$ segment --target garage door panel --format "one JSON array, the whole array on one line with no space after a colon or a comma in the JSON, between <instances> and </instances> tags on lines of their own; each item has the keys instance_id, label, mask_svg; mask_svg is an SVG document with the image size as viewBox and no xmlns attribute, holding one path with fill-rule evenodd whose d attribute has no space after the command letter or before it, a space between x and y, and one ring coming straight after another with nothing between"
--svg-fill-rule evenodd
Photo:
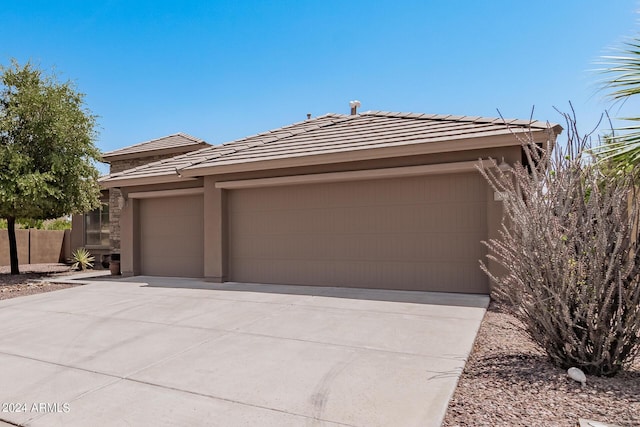
<instances>
[{"instance_id":1,"label":"garage door panel","mask_svg":"<svg viewBox=\"0 0 640 427\"><path fill-rule=\"evenodd\" d=\"M202 237L202 215L183 215L179 216L173 216L151 217L147 216L143 228L143 236L168 236L172 237L178 234L187 237Z\"/></svg>"},{"instance_id":2,"label":"garage door panel","mask_svg":"<svg viewBox=\"0 0 640 427\"><path fill-rule=\"evenodd\" d=\"M370 234L366 235L350 234L342 234L318 236L311 234L305 235L299 235L300 239L293 239L289 236L270 236L267 244L261 236L239 238L235 240L235 257L239 259L246 258L256 258L269 259L274 257L274 253L291 253L286 259L294 259L298 260L320 258L330 260L352 259L357 260L397 260L422 261L426 259L443 260L455 260L476 259L483 254L483 246L480 242L480 235L476 244L469 243L468 235L464 234L430 233L421 233L417 235L410 233L401 234Z\"/></svg>"},{"instance_id":3,"label":"garage door panel","mask_svg":"<svg viewBox=\"0 0 640 427\"><path fill-rule=\"evenodd\" d=\"M188 196L144 199L140 200L140 261L142 274L158 276L171 276L200 277L204 276L203 257L203 232L204 228L203 213L203 198L200 194Z\"/></svg>"},{"instance_id":4,"label":"garage door panel","mask_svg":"<svg viewBox=\"0 0 640 427\"><path fill-rule=\"evenodd\" d=\"M427 263L407 262L389 263L368 261L352 262L331 262L316 260L306 260L293 263L286 260L255 260L247 270L232 280L244 282L273 283L269 280L259 281L254 278L259 275L263 277L274 276L280 277L282 283L292 283L301 285L343 287L347 285L351 287L381 289L426 290L444 292L461 292L460 284L472 282L477 279L477 269L469 266L461 268L458 263ZM344 277L349 277L349 282L345 284ZM372 276L377 276L378 280L372 281Z\"/></svg>"},{"instance_id":5,"label":"garage door panel","mask_svg":"<svg viewBox=\"0 0 640 427\"><path fill-rule=\"evenodd\" d=\"M238 190L229 192L229 267L231 280L238 281L291 284L469 292L488 292L488 283L477 262L487 252L480 242L486 239L486 184L476 172L468 174L433 176Z\"/></svg>"},{"instance_id":6,"label":"garage door panel","mask_svg":"<svg viewBox=\"0 0 640 427\"><path fill-rule=\"evenodd\" d=\"M299 261L304 260L322 259L330 261L349 259L356 261L372 261L381 260L399 262L403 261L420 262L427 260L468 262L475 262L483 256L485 251L481 241L484 237L478 235L476 244L470 243L468 234L444 233L374 233L364 235L354 234L316 235L312 234L298 235L299 239L293 239L287 235L271 235L266 243L262 236L250 236L234 239L234 260L240 261L244 259L272 259L277 253L288 253L287 259Z\"/></svg>"},{"instance_id":7,"label":"garage door panel","mask_svg":"<svg viewBox=\"0 0 640 427\"><path fill-rule=\"evenodd\" d=\"M148 198L141 200L141 211L149 214L152 210L153 216L149 217L149 219L162 218L169 218L181 216L193 216L194 214L192 206L197 202L193 201L198 197L203 197L201 196L185 196L183 197ZM179 202L181 198L187 199L185 201Z\"/></svg>"},{"instance_id":8,"label":"garage door panel","mask_svg":"<svg viewBox=\"0 0 640 427\"><path fill-rule=\"evenodd\" d=\"M145 247L146 254L150 257L165 256L170 255L196 257L202 255L202 249L198 244L194 244L194 241L202 240L202 236L199 236L199 239L188 240L181 236L177 238L170 236L150 236L145 239L146 244ZM170 247L170 251L166 249Z\"/></svg>"},{"instance_id":9,"label":"garage door panel","mask_svg":"<svg viewBox=\"0 0 640 427\"><path fill-rule=\"evenodd\" d=\"M181 277L202 277L203 273L199 273L202 268L202 258L197 259L189 256L172 255L168 256L166 254L163 256L157 256L152 264L148 264L146 270L143 270L143 274L154 276Z\"/></svg>"},{"instance_id":10,"label":"garage door panel","mask_svg":"<svg viewBox=\"0 0 640 427\"><path fill-rule=\"evenodd\" d=\"M424 200L429 203L439 204L441 203L460 202L460 195L464 195L464 200L471 202L479 202L485 200L485 195L486 183L479 179L479 174L467 173L469 174L441 175L429 176L430 182L424 186Z\"/></svg>"},{"instance_id":11,"label":"garage door panel","mask_svg":"<svg viewBox=\"0 0 640 427\"><path fill-rule=\"evenodd\" d=\"M413 204L424 200L424 184L420 177L414 178L405 178L403 186L398 186L391 180L375 180L375 184L371 185L374 181L355 181L339 183L326 184L326 190L328 194L324 207L355 206L353 207L400 205ZM354 199L354 194L358 195Z\"/></svg>"},{"instance_id":12,"label":"garage door panel","mask_svg":"<svg viewBox=\"0 0 640 427\"><path fill-rule=\"evenodd\" d=\"M417 202L424 202L429 196L424 190L424 182L419 178L408 178L402 187L398 187L388 180L377 180L377 186L373 187L360 181L333 183L324 184L315 188L312 193L307 190L308 186L290 186L287 193L265 193L265 188L246 189L241 191L247 196L235 199L230 209L230 213L251 211L260 212L267 212L275 210L281 210L282 206L291 206L291 202L295 201L301 209L322 209L353 206L359 207L370 206L386 206L392 204L413 204ZM357 200L353 198L354 193L358 194Z\"/></svg>"},{"instance_id":13,"label":"garage door panel","mask_svg":"<svg viewBox=\"0 0 640 427\"><path fill-rule=\"evenodd\" d=\"M475 262L477 264L479 259L483 256L484 250L481 242L482 236L477 236L477 240L476 244L469 242L469 235L452 233L451 234L439 233L441 234L428 236L432 239L431 252L426 254L426 259L441 262L456 262L462 264L466 262L471 263Z\"/></svg>"}]
</instances>

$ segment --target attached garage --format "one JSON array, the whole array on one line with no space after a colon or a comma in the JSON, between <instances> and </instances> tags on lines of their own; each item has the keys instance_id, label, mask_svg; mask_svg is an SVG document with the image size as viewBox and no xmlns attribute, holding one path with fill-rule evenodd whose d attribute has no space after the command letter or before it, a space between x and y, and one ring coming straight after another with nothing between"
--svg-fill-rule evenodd
<instances>
[{"instance_id":1,"label":"attached garage","mask_svg":"<svg viewBox=\"0 0 640 427\"><path fill-rule=\"evenodd\" d=\"M161 197L143 198L139 200L140 246L140 266L141 274L156 276L202 277L204 273L203 260L203 195L189 195L177 197Z\"/></svg>"},{"instance_id":2,"label":"attached garage","mask_svg":"<svg viewBox=\"0 0 640 427\"><path fill-rule=\"evenodd\" d=\"M490 282L480 268L480 260L487 260L483 241L499 237L503 206L477 169L504 169L523 161L521 138L529 138L541 147L551 147L562 127L544 122L475 117L371 111L353 115L327 114L262 133L113 174L102 181L106 186L119 188L132 199L141 193L139 202L126 204L122 212L122 273L198 277L214 282L236 282L448 292L489 293ZM498 265L488 260L488 269L498 274Z\"/></svg>"},{"instance_id":3,"label":"attached garage","mask_svg":"<svg viewBox=\"0 0 640 427\"><path fill-rule=\"evenodd\" d=\"M481 241L487 239L487 186L478 172L468 172L461 174L430 175L404 178L364 180L306 185L289 185L231 190L228 195L229 223L229 278L234 281L245 282L456 292L485 293L489 291L486 278L477 261L486 254Z\"/></svg>"}]
</instances>

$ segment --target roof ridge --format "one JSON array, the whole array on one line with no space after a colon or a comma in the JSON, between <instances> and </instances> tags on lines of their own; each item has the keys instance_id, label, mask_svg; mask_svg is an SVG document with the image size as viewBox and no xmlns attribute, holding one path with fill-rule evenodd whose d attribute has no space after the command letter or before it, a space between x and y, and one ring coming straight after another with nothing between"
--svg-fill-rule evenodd
<instances>
[{"instance_id":1,"label":"roof ridge","mask_svg":"<svg viewBox=\"0 0 640 427\"><path fill-rule=\"evenodd\" d=\"M514 125L520 127L525 127L544 128L557 126L557 123L544 122L534 119L527 120L496 117L474 116L435 114L421 113L391 112L387 111L368 110L359 114L361 115L383 117L387 117L406 118L420 120L449 121L476 123L494 123L503 124L509 126Z\"/></svg>"},{"instance_id":2,"label":"roof ridge","mask_svg":"<svg viewBox=\"0 0 640 427\"><path fill-rule=\"evenodd\" d=\"M333 113L328 113L311 119L307 119L291 124L261 133L253 135L207 148L207 149L222 148L234 149L233 145L242 145L242 148L233 150L233 154L246 149L253 148L258 145L263 145L271 143L308 132L353 119L359 117L356 115L348 115ZM337 119L321 123L313 123L315 128L287 134L282 136L275 135L291 128L298 128L305 124L311 124L314 122L327 117L334 117ZM267 136L273 137L274 139L258 144L244 145L245 141ZM206 157L195 162L192 162L180 168L179 171L207 161L216 156ZM193 154L194 152L186 154Z\"/></svg>"},{"instance_id":3,"label":"roof ridge","mask_svg":"<svg viewBox=\"0 0 640 427\"><path fill-rule=\"evenodd\" d=\"M252 139L263 136L272 135L277 132L281 132L282 131L293 127L297 127L305 123L311 123L320 119L328 117L335 117L339 118L346 117L352 117L347 115L342 115L335 113L327 113L311 119L307 119L300 121L287 125L274 129L263 132L238 139L231 141L226 142L220 145L225 146L238 143L245 140ZM325 126L320 125L320 127L324 127ZM333 122L330 123L333 124Z\"/></svg>"},{"instance_id":4,"label":"roof ridge","mask_svg":"<svg viewBox=\"0 0 640 427\"><path fill-rule=\"evenodd\" d=\"M165 138L173 136L178 136L178 135L191 140L198 143L206 143L206 141L202 139L183 132L178 132L178 133L166 136Z\"/></svg>"}]
</instances>

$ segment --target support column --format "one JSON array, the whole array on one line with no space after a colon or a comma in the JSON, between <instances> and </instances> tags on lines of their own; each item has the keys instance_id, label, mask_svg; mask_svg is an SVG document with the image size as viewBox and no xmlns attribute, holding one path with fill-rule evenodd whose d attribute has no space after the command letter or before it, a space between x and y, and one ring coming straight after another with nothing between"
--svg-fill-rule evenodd
<instances>
[{"instance_id":1,"label":"support column","mask_svg":"<svg viewBox=\"0 0 640 427\"><path fill-rule=\"evenodd\" d=\"M120 234L121 271L123 276L141 275L140 264L140 246L139 201L136 199L127 199L120 215Z\"/></svg>"},{"instance_id":2,"label":"support column","mask_svg":"<svg viewBox=\"0 0 640 427\"><path fill-rule=\"evenodd\" d=\"M207 175L204 179L204 275L206 281L221 283L227 281L227 263L226 208L226 194L224 190L215 187L215 179Z\"/></svg>"},{"instance_id":3,"label":"support column","mask_svg":"<svg viewBox=\"0 0 640 427\"><path fill-rule=\"evenodd\" d=\"M487 241L491 239L500 239L500 231L502 227L503 217L503 206L502 195L494 191L487 182ZM503 276L507 272L498 262L485 258L483 260L487 266L491 274L497 277ZM487 277L490 292L493 287L494 282ZM485 252L490 253L487 247Z\"/></svg>"}]
</instances>

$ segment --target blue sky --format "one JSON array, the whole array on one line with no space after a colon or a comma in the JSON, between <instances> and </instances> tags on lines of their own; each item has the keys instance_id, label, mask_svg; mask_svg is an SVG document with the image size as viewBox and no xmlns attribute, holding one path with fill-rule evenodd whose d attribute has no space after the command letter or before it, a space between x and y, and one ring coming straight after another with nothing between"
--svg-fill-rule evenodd
<instances>
[{"instance_id":1,"label":"blue sky","mask_svg":"<svg viewBox=\"0 0 640 427\"><path fill-rule=\"evenodd\" d=\"M495 116L498 108L506 117L528 118L535 104L535 118L561 123L562 118L553 107L567 110L572 100L582 129L593 126L604 109L612 107L598 89L597 59L640 30L637 0L493 1L377 1L373 0L273 1L26 1L4 0L0 13L0 63L8 64L11 57L23 63L28 59L46 70L55 67L60 78L73 80L86 97L87 106L99 117L98 147L105 151L181 131L217 144L305 119L305 114L348 113L350 100L360 99L363 110L375 110ZM639 102L612 109L613 116L631 115L638 110Z\"/></svg>"}]
</instances>

